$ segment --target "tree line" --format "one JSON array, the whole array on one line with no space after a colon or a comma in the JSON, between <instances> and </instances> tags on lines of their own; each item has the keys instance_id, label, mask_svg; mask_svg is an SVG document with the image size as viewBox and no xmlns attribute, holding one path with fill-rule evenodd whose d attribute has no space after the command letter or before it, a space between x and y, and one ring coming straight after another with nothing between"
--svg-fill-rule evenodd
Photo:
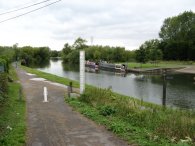
<instances>
[{"instance_id":1,"label":"tree line","mask_svg":"<svg viewBox=\"0 0 195 146\"><path fill-rule=\"evenodd\" d=\"M70 45L67 43L65 44L62 50L62 54L63 62L67 63L78 64L79 62L79 54L80 50L85 50L85 56L86 60L90 60L94 61L105 60L111 62L125 62L134 60L135 56L135 51L129 51L122 47L116 47L104 46L96 45L90 46L86 45L86 43L87 41L79 37L80 38L77 38L73 44L74 45Z\"/></svg>"},{"instance_id":2,"label":"tree line","mask_svg":"<svg viewBox=\"0 0 195 146\"><path fill-rule=\"evenodd\" d=\"M149 40L142 44L136 52L136 60L139 62L146 62L149 60L162 60L160 59L167 60L180 60L187 61L189 60L194 61L195 59L195 14L191 11L185 11L177 16L171 17L165 19L159 33L159 38L161 39L155 39Z\"/></svg>"}]
</instances>

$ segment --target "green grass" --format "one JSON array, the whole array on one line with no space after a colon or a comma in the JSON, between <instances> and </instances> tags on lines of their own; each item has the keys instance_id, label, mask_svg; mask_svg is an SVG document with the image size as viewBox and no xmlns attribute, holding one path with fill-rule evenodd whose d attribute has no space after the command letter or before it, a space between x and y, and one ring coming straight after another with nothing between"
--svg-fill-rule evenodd
<instances>
[{"instance_id":1,"label":"green grass","mask_svg":"<svg viewBox=\"0 0 195 146\"><path fill-rule=\"evenodd\" d=\"M25 104L24 100L20 101L19 100L19 90L21 87L20 83L12 82L10 84L9 82L8 98L2 103L0 103L0 145L3 146L21 146L25 145L25 133L26 129L25 110ZM10 71L10 76L14 79L18 78L17 77L16 74L13 69L12 67Z\"/></svg>"},{"instance_id":2,"label":"green grass","mask_svg":"<svg viewBox=\"0 0 195 146\"><path fill-rule=\"evenodd\" d=\"M73 87L78 88L79 86L79 82L72 80L71 80L67 78L60 77L55 75L43 72L38 70L23 66L19 66L28 72L34 74L35 74L40 77L44 78L51 81L60 83L65 85L69 85L70 81L71 82L73 83Z\"/></svg>"},{"instance_id":3,"label":"green grass","mask_svg":"<svg viewBox=\"0 0 195 146\"><path fill-rule=\"evenodd\" d=\"M66 101L78 111L85 115L87 117L95 121L99 124L105 125L107 129L113 132L130 143L137 144L143 146L164 146L187 145L191 145L195 144L191 141L183 143L180 141L188 139L187 136L194 141L194 137L195 129L194 125L195 123L195 114L194 112L166 109L162 107L150 104L138 102L132 98L126 97L121 95L117 95L109 90L103 89L94 88L92 89L88 89L79 99L65 98Z\"/></svg>"},{"instance_id":4,"label":"green grass","mask_svg":"<svg viewBox=\"0 0 195 146\"><path fill-rule=\"evenodd\" d=\"M144 64L142 64L135 62L130 62L126 64L128 64L128 68L144 68L142 69L147 68L171 68L180 67L184 67L192 65L194 65L194 62L190 61L160 61L162 62L154 63L156 64L148 62Z\"/></svg>"}]
</instances>

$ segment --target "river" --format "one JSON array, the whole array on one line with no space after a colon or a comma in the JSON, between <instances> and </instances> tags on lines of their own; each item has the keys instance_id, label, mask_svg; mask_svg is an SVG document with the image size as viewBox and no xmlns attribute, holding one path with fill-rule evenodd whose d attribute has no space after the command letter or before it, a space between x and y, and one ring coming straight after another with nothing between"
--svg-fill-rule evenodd
<instances>
[{"instance_id":1,"label":"river","mask_svg":"<svg viewBox=\"0 0 195 146\"><path fill-rule=\"evenodd\" d=\"M86 84L93 85L97 87L106 88L111 87L113 91L125 95L133 97L149 102L162 105L163 101L163 77L160 75L144 75L128 74L125 76L120 74L112 73L114 72L100 71L99 73L91 72L89 69L86 73ZM167 85L166 97L165 102L166 106L173 107L191 109L195 109L195 75L189 74L172 74L167 75L166 79ZM61 60L50 60L50 64L44 67L36 68L39 70L49 73L79 81L79 71L78 67L74 67L63 65Z\"/></svg>"}]
</instances>

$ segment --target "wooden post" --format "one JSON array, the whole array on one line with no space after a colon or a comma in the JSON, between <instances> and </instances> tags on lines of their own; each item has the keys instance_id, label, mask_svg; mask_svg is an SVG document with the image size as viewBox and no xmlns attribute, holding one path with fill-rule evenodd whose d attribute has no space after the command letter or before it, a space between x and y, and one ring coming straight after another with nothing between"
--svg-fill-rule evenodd
<instances>
[{"instance_id":1,"label":"wooden post","mask_svg":"<svg viewBox=\"0 0 195 146\"><path fill-rule=\"evenodd\" d=\"M166 106L166 85L167 87L166 79L166 71L164 71L163 76L163 93L162 104L165 108Z\"/></svg>"},{"instance_id":2,"label":"wooden post","mask_svg":"<svg viewBox=\"0 0 195 146\"><path fill-rule=\"evenodd\" d=\"M72 87L72 82L69 83L70 89L70 93L72 93L73 92Z\"/></svg>"}]
</instances>

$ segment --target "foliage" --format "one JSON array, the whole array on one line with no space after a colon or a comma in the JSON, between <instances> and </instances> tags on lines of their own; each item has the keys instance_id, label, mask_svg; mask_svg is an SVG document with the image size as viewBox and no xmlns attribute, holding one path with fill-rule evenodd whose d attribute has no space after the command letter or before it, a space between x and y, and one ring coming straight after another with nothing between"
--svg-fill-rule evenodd
<instances>
[{"instance_id":1,"label":"foliage","mask_svg":"<svg viewBox=\"0 0 195 146\"><path fill-rule=\"evenodd\" d=\"M22 61L23 59L22 64L27 66L31 66L43 63L44 62L49 62L50 56L50 49L47 47L43 47L35 48L28 46L24 47L23 46L20 50L20 58Z\"/></svg>"},{"instance_id":2,"label":"foliage","mask_svg":"<svg viewBox=\"0 0 195 146\"><path fill-rule=\"evenodd\" d=\"M25 136L26 126L25 121L26 123L25 116L25 104L24 100L22 101L18 101L19 98L18 95L19 90L21 87L19 83L15 83L13 82L8 84L8 96L9 98L2 103L0 103L0 145L5 146L12 146L12 145L16 146L20 146L25 145ZM10 69L10 73L9 75L14 79L16 79L16 74L12 68Z\"/></svg>"},{"instance_id":3,"label":"foliage","mask_svg":"<svg viewBox=\"0 0 195 146\"><path fill-rule=\"evenodd\" d=\"M145 63L149 60L154 61L161 60L162 58L162 52L159 48L159 41L156 39L152 39L154 40L151 40L144 42L145 43L141 45L139 49L140 50L136 50L136 60L141 63Z\"/></svg>"},{"instance_id":4,"label":"foliage","mask_svg":"<svg viewBox=\"0 0 195 146\"><path fill-rule=\"evenodd\" d=\"M185 143L191 145L194 137L195 127L193 126L195 122L195 114L194 112L169 109L165 109L159 106L151 104L141 102L137 100L114 93L107 89L93 88L88 88L79 100L81 103L85 103L90 106L91 106L99 111L100 115L109 116L110 123L109 129L116 133L120 135L137 135L137 134L141 135L145 135L146 139L144 141L155 143L158 145L159 143L166 144L162 142L171 143L170 145L173 145L181 142L179 141L188 137L192 139L192 140ZM120 119L119 121L112 123L113 118ZM139 133L137 130L135 131L132 129L139 129ZM141 145L147 145L142 143Z\"/></svg>"},{"instance_id":5,"label":"foliage","mask_svg":"<svg viewBox=\"0 0 195 146\"><path fill-rule=\"evenodd\" d=\"M79 62L79 51L81 50L85 50L86 58L86 60L90 60L94 61L105 60L111 62L122 62L135 60L135 55L134 51L126 51L125 48L119 47L101 46L87 46L85 43L87 42L81 38L78 38L72 46L71 46L67 43L65 44L63 49L62 50L63 62L68 63L74 64L78 64Z\"/></svg>"},{"instance_id":6,"label":"foliage","mask_svg":"<svg viewBox=\"0 0 195 146\"><path fill-rule=\"evenodd\" d=\"M60 51L55 50L51 50L50 53L50 57L60 57L61 53L60 55Z\"/></svg>"},{"instance_id":7,"label":"foliage","mask_svg":"<svg viewBox=\"0 0 195 146\"><path fill-rule=\"evenodd\" d=\"M7 57L3 56L1 57L0 58L0 65L4 67L4 71L7 72L9 71L9 62Z\"/></svg>"},{"instance_id":8,"label":"foliage","mask_svg":"<svg viewBox=\"0 0 195 146\"><path fill-rule=\"evenodd\" d=\"M136 61L142 63L146 63L148 60L147 54L147 50L145 49L141 46L138 51L137 49L136 52Z\"/></svg>"},{"instance_id":9,"label":"foliage","mask_svg":"<svg viewBox=\"0 0 195 146\"><path fill-rule=\"evenodd\" d=\"M14 60L15 60L14 57L15 53L13 47L4 46L0 46L0 58L4 58L5 60L5 57L7 61L10 62Z\"/></svg>"},{"instance_id":10,"label":"foliage","mask_svg":"<svg viewBox=\"0 0 195 146\"><path fill-rule=\"evenodd\" d=\"M160 46L163 52L164 58L164 59L171 60L195 60L195 13L194 13L191 11L187 12L187 11L180 14L178 16L170 17L164 20L164 22L159 33L159 35L162 40L161 44Z\"/></svg>"},{"instance_id":11,"label":"foliage","mask_svg":"<svg viewBox=\"0 0 195 146\"><path fill-rule=\"evenodd\" d=\"M81 38L82 37L80 37L76 39L73 45L73 48L77 50L81 50L87 47L86 43L87 41L86 40Z\"/></svg>"},{"instance_id":12,"label":"foliage","mask_svg":"<svg viewBox=\"0 0 195 146\"><path fill-rule=\"evenodd\" d=\"M100 112L100 114L104 116L108 116L112 115L116 113L116 110L113 106L109 105L106 105L102 106L99 108Z\"/></svg>"},{"instance_id":13,"label":"foliage","mask_svg":"<svg viewBox=\"0 0 195 146\"><path fill-rule=\"evenodd\" d=\"M0 73L0 82L1 80L0 85L0 102L4 101L5 98L7 98L8 89L8 85L7 74L5 73Z\"/></svg>"}]
</instances>

